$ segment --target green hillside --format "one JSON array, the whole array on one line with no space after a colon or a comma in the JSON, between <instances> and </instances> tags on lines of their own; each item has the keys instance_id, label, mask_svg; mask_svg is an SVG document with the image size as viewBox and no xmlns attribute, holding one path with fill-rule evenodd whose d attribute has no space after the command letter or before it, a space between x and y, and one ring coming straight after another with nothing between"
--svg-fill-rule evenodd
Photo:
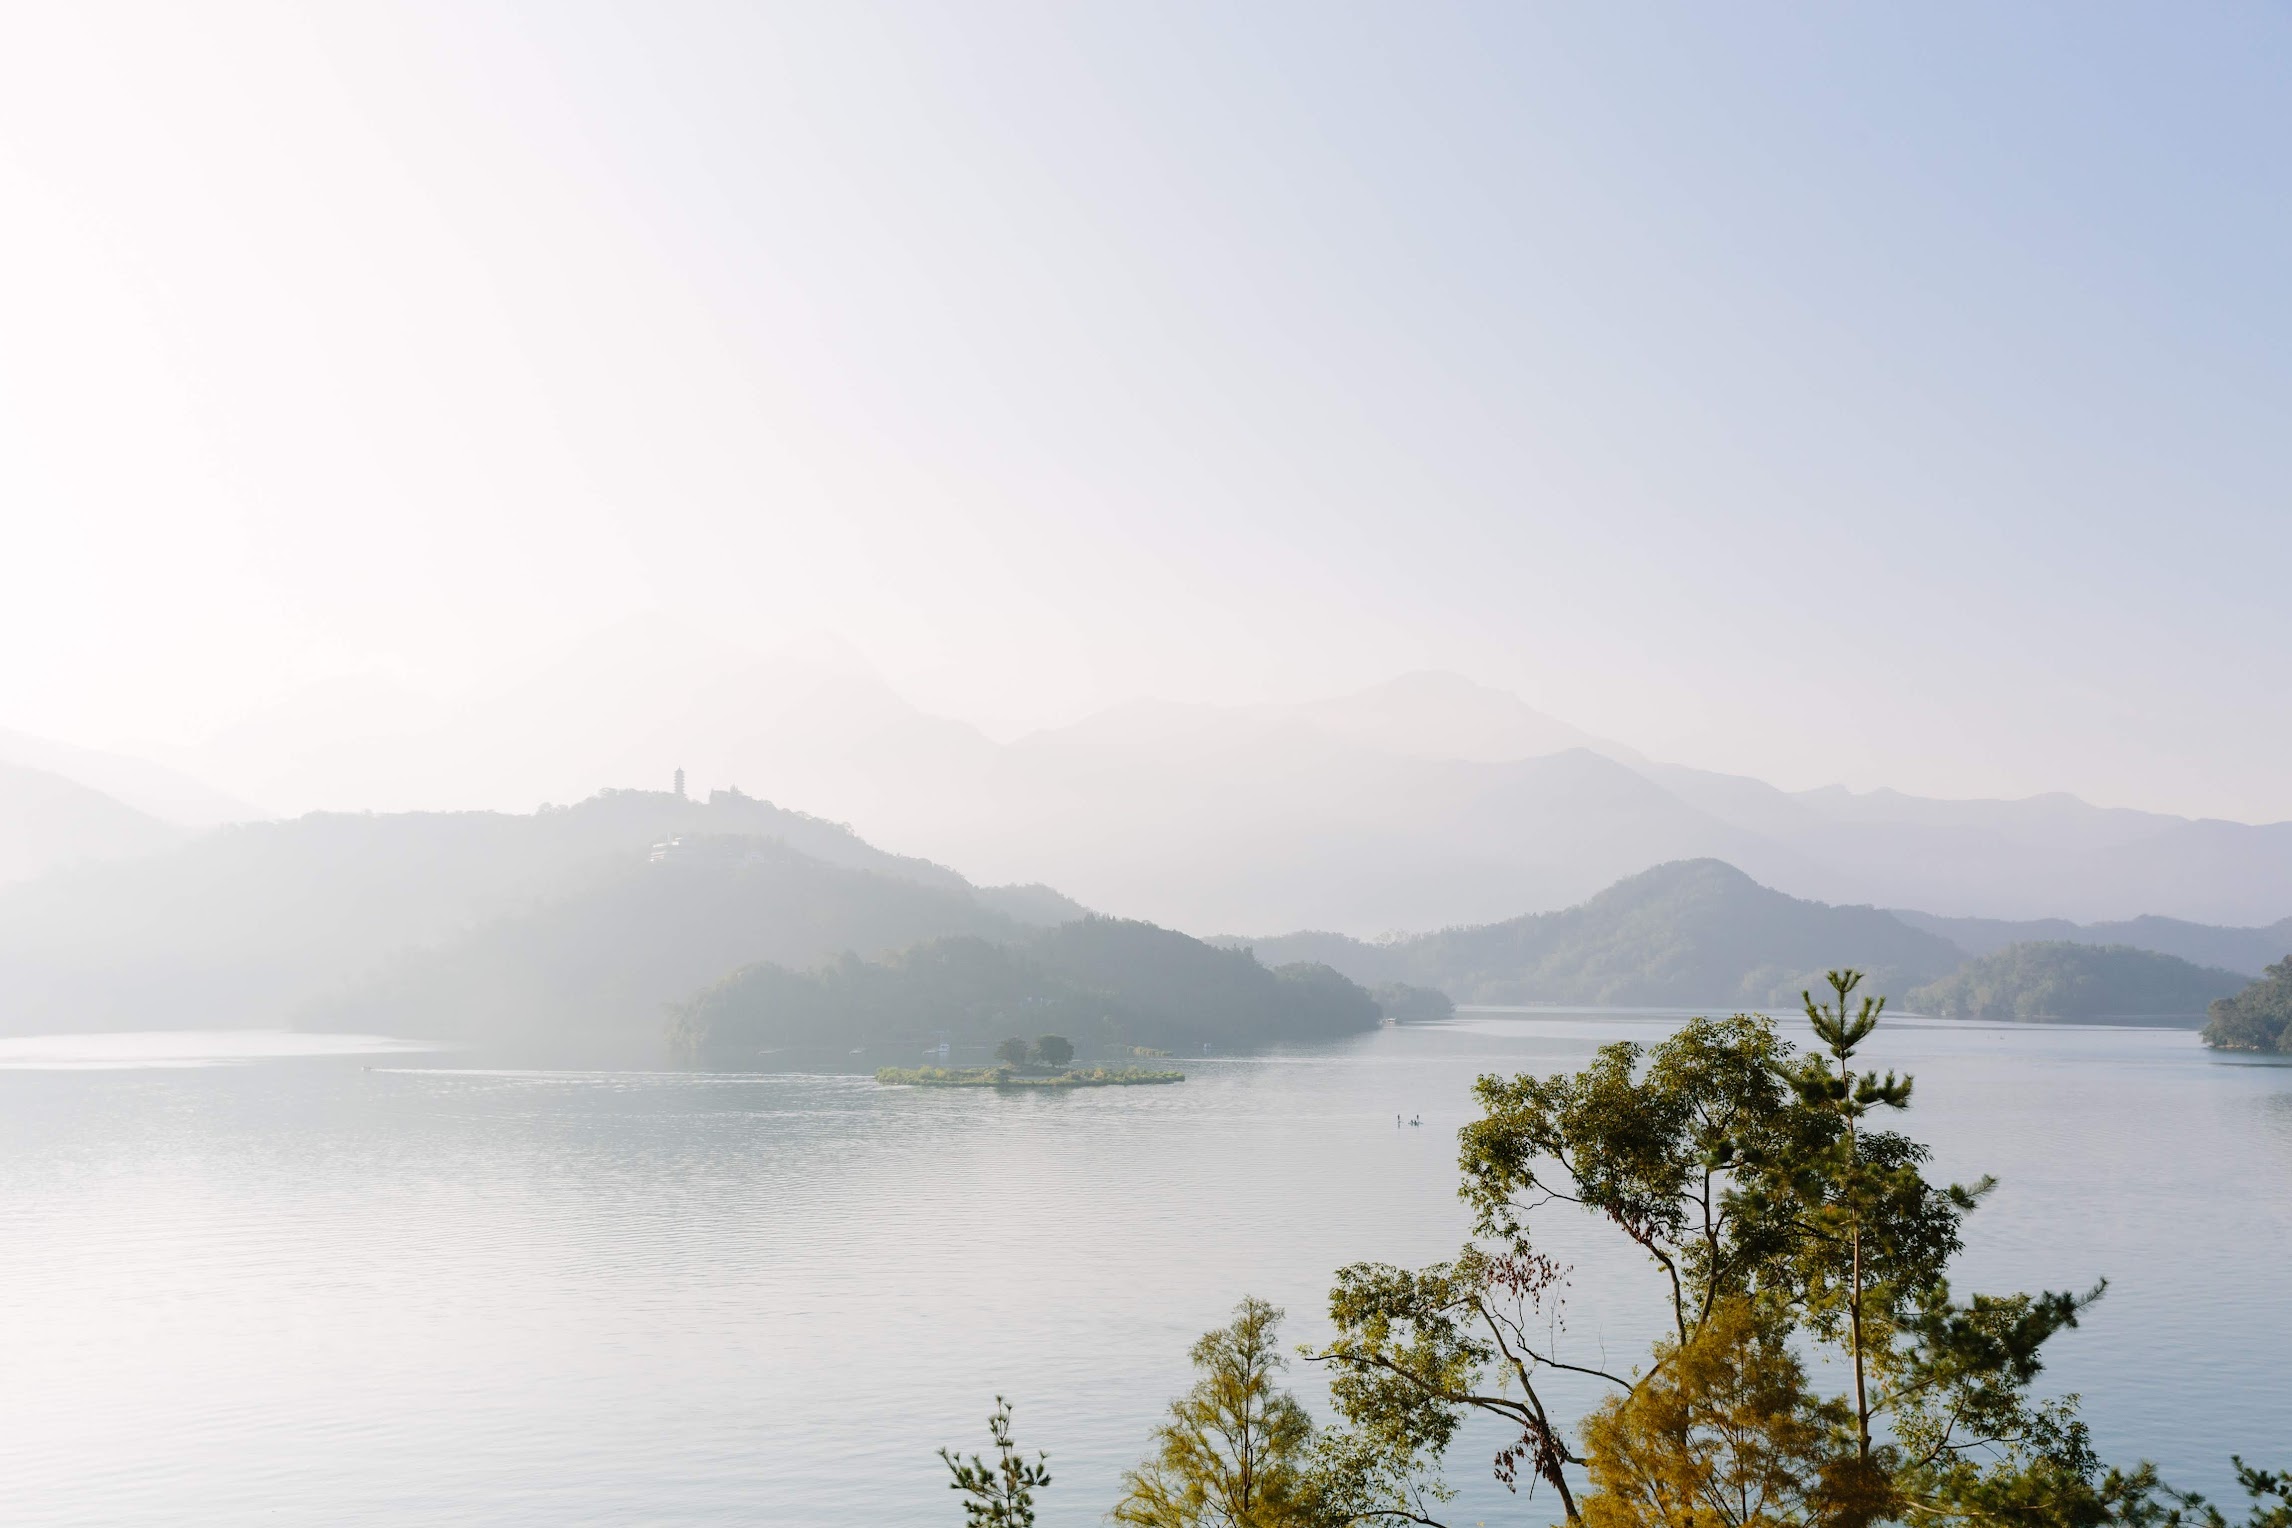
<instances>
[{"instance_id":1,"label":"green hillside","mask_svg":"<svg viewBox=\"0 0 2292 1528\"><path fill-rule=\"evenodd\" d=\"M521 1061L600 1064L657 1063L667 1058L664 1007L729 970L763 960L810 965L846 950L877 955L952 933L1012 941L1026 928L960 888L920 883L876 872L827 865L772 839L727 836L687 839L659 855L630 855L586 875L559 896L426 948L402 953L343 989L303 1006L295 1016L302 1026L448 1040Z\"/></svg>"},{"instance_id":2,"label":"green hillside","mask_svg":"<svg viewBox=\"0 0 2292 1528\"><path fill-rule=\"evenodd\" d=\"M1836 906L1794 898L1762 886L1722 861L1704 859L1665 864L1623 880L1576 908L1370 944L1328 933L1255 940L1251 945L1264 960L1317 959L1368 985L1401 982L1440 989L1459 1003L1569 1003L1664 1006L1794 1006L1802 989L1819 984L1820 972L1845 963L1866 971L1873 990L1901 992L1955 970L1965 957L1952 943L1874 908Z\"/></svg>"},{"instance_id":3,"label":"green hillside","mask_svg":"<svg viewBox=\"0 0 2292 1528\"><path fill-rule=\"evenodd\" d=\"M2235 973L2128 946L2099 946L2067 941L2034 941L2015 944L1973 961L1947 977L1904 995L1899 1001L1909 1009L1945 1017L1999 1020L2155 1020L2193 1023L2204 1015L2209 1004L2242 988L2246 980Z\"/></svg>"},{"instance_id":4,"label":"green hillside","mask_svg":"<svg viewBox=\"0 0 2292 1528\"><path fill-rule=\"evenodd\" d=\"M903 1058L941 1040L973 1052L1008 1036L1065 1035L1089 1054L1142 1045L1194 1051L1206 1043L1223 1052L1289 1040L1331 1038L1376 1027L1380 1017L1376 999L1327 967L1307 965L1268 969L1247 953L1224 950L1146 923L1093 917L1001 944L977 938L934 939L875 962L848 955L804 972L765 962L732 973L676 1008L672 1033L678 1055L709 1066L753 1066L863 1053L869 1061Z\"/></svg>"},{"instance_id":5,"label":"green hillside","mask_svg":"<svg viewBox=\"0 0 2292 1528\"><path fill-rule=\"evenodd\" d=\"M961 916L900 927L897 941L972 930L971 910L992 914L992 927L1072 917L1073 904L1042 888L975 889L952 869L875 849L844 827L727 791L698 803L663 792L618 791L540 813L311 814L298 819L223 827L167 852L47 875L0 891L0 1032L282 1024L412 951L433 950L568 897L607 897L662 844L717 835L778 840L813 862L932 891L965 909ZM734 964L773 952L758 945L662 995L677 996ZM807 962L842 946L796 954Z\"/></svg>"}]
</instances>

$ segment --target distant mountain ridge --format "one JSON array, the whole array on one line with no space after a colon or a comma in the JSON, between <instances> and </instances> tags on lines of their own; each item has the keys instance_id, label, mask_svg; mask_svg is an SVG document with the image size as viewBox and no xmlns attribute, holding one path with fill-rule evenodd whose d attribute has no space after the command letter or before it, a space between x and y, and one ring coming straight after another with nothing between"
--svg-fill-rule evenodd
<instances>
[{"instance_id":1,"label":"distant mountain ridge","mask_svg":"<svg viewBox=\"0 0 2292 1528\"><path fill-rule=\"evenodd\" d=\"M1007 742L913 706L853 656L756 658L656 619L598 635L551 664L456 708L347 693L300 721L291 708L179 761L263 801L385 807L490 804L521 811L541 800L579 799L607 780L691 778L793 801L990 882L1046 882L1093 904L1185 929L1326 928L1352 933L1486 923L1570 905L1657 863L1715 857L1794 897L1995 919L2112 922L2148 915L2253 928L2292 914L2292 824L2247 825L2093 806L2059 794L2012 801L1939 801L1888 791L1785 791L1759 781L1657 761L1453 674L1410 674L1347 694L1289 705L1215 706L1141 700Z\"/></svg>"},{"instance_id":2,"label":"distant mountain ridge","mask_svg":"<svg viewBox=\"0 0 2292 1528\"><path fill-rule=\"evenodd\" d=\"M763 962L804 968L847 952L874 957L952 935L1010 944L1027 929L963 885L823 862L777 838L702 835L655 854L623 853L597 865L544 901L421 948L409 949L295 1013L300 1026L454 1041L480 1052L554 1064L657 1065L671 1059L666 1009L733 970Z\"/></svg>"},{"instance_id":3,"label":"distant mountain ridge","mask_svg":"<svg viewBox=\"0 0 2292 1528\"><path fill-rule=\"evenodd\" d=\"M134 859L79 865L0 892L0 1032L296 1024L439 1038L554 1060L620 1064L664 1060L661 1012L746 966L771 965L800 975L844 955L878 962L938 940L1029 946L1072 991L1150 993L1167 974L1120 961L1217 962L1201 941L1142 921L1089 919L1084 905L1043 884L982 887L937 861L882 851L846 826L724 789L703 802L660 791L615 791L540 813L330 814L228 827ZM1446 1001L1723 1008L1786 1008L1830 966L1853 965L1899 1004L1914 994L1948 1011L2137 1014L2189 1010L2241 980L2169 957L2063 941L1971 951L1936 930L1962 931L1973 946L2024 926L1906 914L1790 896L1719 859L1703 856L1627 875L1569 908L1372 941L1330 932L1220 941L1239 971L1323 971L1331 1009L1435 1019ZM1429 764L1513 789L1525 781L1587 774L1627 808L1657 787L1581 749L1516 765ZM2143 918L2121 926L2127 935L2267 952L2273 932ZM1123 929L1086 972L1050 960L1098 947L1076 932L1118 924ZM1255 1000L1254 1016L1216 1020L1219 1034L1247 1032L1279 1007ZM1137 1029L1151 1010L1127 999L1122 1021ZM1164 1011L1151 1021L1175 1033L1185 1026Z\"/></svg>"},{"instance_id":4,"label":"distant mountain ridge","mask_svg":"<svg viewBox=\"0 0 2292 1528\"><path fill-rule=\"evenodd\" d=\"M0 762L0 886L28 880L52 869L136 857L174 846L186 836L182 830L100 792L50 771Z\"/></svg>"},{"instance_id":5,"label":"distant mountain ridge","mask_svg":"<svg viewBox=\"0 0 2292 1528\"><path fill-rule=\"evenodd\" d=\"M1251 948L1269 963L1316 959L1366 985L1399 981L1437 988L1462 1004L1571 1003L1631 1006L1768 1006L1792 1002L1828 968L1848 964L1867 972L1870 991L1900 993L1946 975L1964 963L1964 953L1949 942L1872 907L1840 907L1794 898L1760 885L1731 865L1713 859L1669 863L1624 879L1574 908L1372 943L1326 933L1223 942Z\"/></svg>"},{"instance_id":6,"label":"distant mountain ridge","mask_svg":"<svg viewBox=\"0 0 2292 1528\"><path fill-rule=\"evenodd\" d=\"M2154 916L2107 923L2077 924L2064 919L2018 921L1948 917L1894 908L1894 916L1911 925L1942 936L1974 956L1985 956L2012 945L2035 942L2062 942L2093 946L2122 946L2176 957L2195 966L2220 968L2252 979L2292 951L2292 916L2262 927L2223 927Z\"/></svg>"},{"instance_id":7,"label":"distant mountain ridge","mask_svg":"<svg viewBox=\"0 0 2292 1528\"><path fill-rule=\"evenodd\" d=\"M105 795L138 812L182 829L200 830L231 822L262 820L272 814L172 768L132 755L75 746L0 728L0 764L44 771Z\"/></svg>"},{"instance_id":8,"label":"distant mountain ridge","mask_svg":"<svg viewBox=\"0 0 2292 1528\"><path fill-rule=\"evenodd\" d=\"M1439 989L1461 1003L1789 1007L1831 966L1847 963L1868 973L1868 990L1890 996L1898 1006L1952 1017L2193 1021L2244 984L2246 975L2133 943L2147 934L2182 948L2284 953L2292 948L2261 929L2219 929L2158 918L2090 928L2067 924L2016 925L1812 902L1775 892L1723 862L1677 862L1629 877L1574 908L1481 925L1366 941L1324 931L1216 942L1252 949L1268 962L1318 960L1366 985L1403 981ZM2084 937L2044 941L1995 938L2030 927L2071 929ZM1961 928L1970 935L1963 945L1944 936ZM2105 931L2129 935L2113 942L2095 937Z\"/></svg>"},{"instance_id":9,"label":"distant mountain ridge","mask_svg":"<svg viewBox=\"0 0 2292 1528\"><path fill-rule=\"evenodd\" d=\"M889 942L1050 921L1082 910L1045 887L981 889L941 864L878 850L841 825L724 791L704 803L661 792L620 791L541 813L329 814L222 828L162 854L59 871L0 891L0 1032L285 1024L415 952L432 951L550 905L603 896L657 853L680 860L675 840L723 837L773 841L822 871L862 872L892 885L937 892L939 913L897 925ZM690 986L779 947L762 944L692 978ZM833 951L787 945L799 960Z\"/></svg>"}]
</instances>

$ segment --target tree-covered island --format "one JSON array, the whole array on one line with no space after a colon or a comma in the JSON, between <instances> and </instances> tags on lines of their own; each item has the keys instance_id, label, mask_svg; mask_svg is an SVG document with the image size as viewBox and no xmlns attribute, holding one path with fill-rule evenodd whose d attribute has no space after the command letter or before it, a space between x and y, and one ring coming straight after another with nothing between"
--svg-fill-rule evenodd
<instances>
[{"instance_id":1,"label":"tree-covered island","mask_svg":"<svg viewBox=\"0 0 2292 1528\"><path fill-rule=\"evenodd\" d=\"M2267 967L2263 976L2241 991L2212 1003L2202 1037L2207 1045L2218 1049L2263 1053L2292 1053L2292 956Z\"/></svg>"},{"instance_id":2,"label":"tree-covered island","mask_svg":"<svg viewBox=\"0 0 2292 1528\"><path fill-rule=\"evenodd\" d=\"M990 1088L1067 1088L1167 1084L1185 1080L1182 1072L1127 1066L1074 1066L1074 1045L1062 1035L1043 1035L1031 1044L1018 1036L1004 1040L996 1049L997 1065L976 1067L879 1068L875 1079L884 1085Z\"/></svg>"},{"instance_id":3,"label":"tree-covered island","mask_svg":"<svg viewBox=\"0 0 2292 1528\"><path fill-rule=\"evenodd\" d=\"M965 1088L1041 1088L1054 1089L1171 1084L1185 1081L1183 1072L1132 1067L1081 1067L1060 1071L1031 1071L1002 1067L949 1068L928 1066L919 1068L878 1068L875 1080L884 1085Z\"/></svg>"}]
</instances>

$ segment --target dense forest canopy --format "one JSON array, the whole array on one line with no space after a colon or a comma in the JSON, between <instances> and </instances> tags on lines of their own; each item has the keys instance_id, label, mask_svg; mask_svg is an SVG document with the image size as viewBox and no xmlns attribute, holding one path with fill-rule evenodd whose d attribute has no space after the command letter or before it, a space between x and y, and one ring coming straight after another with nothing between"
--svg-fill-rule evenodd
<instances>
[{"instance_id":1,"label":"dense forest canopy","mask_svg":"<svg viewBox=\"0 0 2292 1528\"><path fill-rule=\"evenodd\" d=\"M2034 1021L2049 1020L2158 1019L2192 1021L2203 1016L2208 1004L2239 989L2245 981L2233 972L2197 966L2175 957L2122 946L2097 946L2061 941L2039 941L2012 945L1969 963L1953 975L1906 994L1905 1008L1951 1018Z\"/></svg>"},{"instance_id":2,"label":"dense forest canopy","mask_svg":"<svg viewBox=\"0 0 2292 1528\"><path fill-rule=\"evenodd\" d=\"M2236 993L2212 1002L2203 1035L2204 1042L2216 1048L2258 1052L2292 1053L2292 956L2269 966L2261 979Z\"/></svg>"}]
</instances>

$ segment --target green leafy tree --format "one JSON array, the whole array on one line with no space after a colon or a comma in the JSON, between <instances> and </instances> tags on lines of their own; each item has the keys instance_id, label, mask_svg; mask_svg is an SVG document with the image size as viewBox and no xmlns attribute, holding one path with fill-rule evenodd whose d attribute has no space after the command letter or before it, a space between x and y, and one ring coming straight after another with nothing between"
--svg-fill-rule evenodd
<instances>
[{"instance_id":1,"label":"green leafy tree","mask_svg":"<svg viewBox=\"0 0 2292 1528\"><path fill-rule=\"evenodd\" d=\"M1172 1404L1168 1419L1155 1431L1153 1454L1124 1477L1124 1495L1111 1512L1111 1521L1140 1528L1316 1528L1325 1522L1314 1483L1313 1422L1303 1407L1278 1384L1286 1364L1276 1343L1282 1312L1257 1298L1242 1300L1231 1324L1206 1334L1193 1345L1190 1357L1200 1376L1191 1389Z\"/></svg>"},{"instance_id":2,"label":"green leafy tree","mask_svg":"<svg viewBox=\"0 0 2292 1528\"><path fill-rule=\"evenodd\" d=\"M1823 1516L1831 1421L1809 1394L1803 1366L1791 1348L1787 1325L1749 1300L1729 1299L1714 1309L1690 1342L1660 1344L1653 1373L1630 1391L1610 1398L1590 1415L1583 1427L1592 1490L1583 1505L1586 1528L1637 1528L1652 1523L1687 1528L1778 1528Z\"/></svg>"},{"instance_id":3,"label":"green leafy tree","mask_svg":"<svg viewBox=\"0 0 2292 1528\"><path fill-rule=\"evenodd\" d=\"M1029 1049L1028 1043L1021 1037L1010 1037L1001 1042L996 1049L995 1054L998 1059L1012 1066L1024 1065L1028 1061Z\"/></svg>"},{"instance_id":4,"label":"green leafy tree","mask_svg":"<svg viewBox=\"0 0 2292 1528\"><path fill-rule=\"evenodd\" d=\"M1898 1293L1912 1296L1940 1276L1939 1264L1958 1250L1955 1214L1973 1208L1973 1196L1992 1187L1994 1180L1927 1206L1927 1188L1916 1169L1926 1153L1905 1140L1874 1136L1867 1152L1861 1149L1860 1123L1874 1108L1907 1109L1913 1080L1875 1072L1853 1073L1850 1064L1859 1046L1876 1030L1886 999L1866 996L1851 1017L1846 1004L1863 975L1845 969L1826 973L1836 1001L1822 1005L1802 991L1805 1012L1829 1060L1811 1056L1790 1078L1808 1109L1835 1119L1839 1128L1821 1167L1798 1178L1813 1207L1807 1246L1818 1251L1801 1286L1820 1332L1830 1337L1842 1318L1854 1374L1857 1455L1867 1461L1872 1448L1868 1391L1866 1312L1873 1278L1883 1278L1877 1240L1887 1207L1907 1212L1906 1220L1929 1233L1909 1255L1915 1265L1897 1272ZM1818 1249L1844 1248L1845 1278L1836 1280Z\"/></svg>"},{"instance_id":5,"label":"green leafy tree","mask_svg":"<svg viewBox=\"0 0 2292 1528\"><path fill-rule=\"evenodd\" d=\"M1332 1365L1331 1397L1355 1434L1388 1443L1388 1475L1397 1481L1418 1479L1435 1467L1469 1412L1491 1417L1519 1434L1496 1458L1497 1477L1512 1486L1522 1466L1556 1490L1571 1521L1578 1512L1563 1466L1582 1461L1567 1449L1565 1425L1549 1411L1537 1387L1544 1370L1576 1370L1628 1385L1626 1378L1564 1362L1538 1341L1539 1315L1559 1278L1557 1266L1535 1254L1494 1253L1468 1247L1458 1259L1419 1270L1360 1263L1340 1270L1329 1302L1338 1337L1310 1357Z\"/></svg>"},{"instance_id":6,"label":"green leafy tree","mask_svg":"<svg viewBox=\"0 0 2292 1528\"><path fill-rule=\"evenodd\" d=\"M1011 1407L1000 1395L989 1420L990 1434L998 1457L992 1465L974 1453L966 1463L944 1446L937 1452L952 1474L950 1487L968 1497L963 1506L967 1528L1031 1528L1035 1521L1034 1492L1050 1485L1046 1454L1038 1452L1034 1462L1027 1461L1015 1446L1011 1434Z\"/></svg>"},{"instance_id":7,"label":"green leafy tree","mask_svg":"<svg viewBox=\"0 0 2292 1528\"><path fill-rule=\"evenodd\" d=\"M1341 1270L1330 1298L1337 1339L1313 1357L1333 1365L1332 1396L1352 1426L1388 1432L1436 1460L1467 1413L1493 1417L1517 1434L1494 1462L1498 1478L1513 1486L1521 1474L1554 1490L1571 1522L1580 1515L1567 1468L1585 1462L1570 1446L1576 1420L1553 1413L1540 1387L1553 1374L1590 1375L1628 1394L1635 1380L1563 1349L1563 1270L1532 1243L1533 1222L1556 1205L1607 1220L1639 1247L1664 1274L1675 1347L1687 1347L1726 1293L1749 1289L1798 1234L1786 1213L1740 1214L1736 1180L1795 1149L1806 1127L1780 1071L1789 1053L1766 1020L1739 1015L1725 1020L1698 1019L1651 1049L1624 1041L1603 1048L1586 1070L1571 1076L1482 1077L1474 1090L1484 1113L1462 1132L1462 1195L1475 1211L1476 1242L1454 1260L1417 1271L1365 1263Z\"/></svg>"},{"instance_id":8,"label":"green leafy tree","mask_svg":"<svg viewBox=\"0 0 2292 1528\"><path fill-rule=\"evenodd\" d=\"M2066 1403L2049 1408L2029 1400L2043 1345L2101 1293L1953 1297L1945 1276L1966 1216L1992 1187L1929 1184L1926 1148L1869 1120L1874 1111L1908 1108L1911 1081L1852 1065L1884 1011L1879 999L1852 1004L1859 975L1831 973L1832 1002L1804 1004L1821 1050L1801 1056L1761 1017L1695 1021L1655 1046L1609 1045L1576 1075L1480 1079L1481 1116L1462 1132L1463 1197L1475 1208L1475 1239L1457 1259L1418 1271L1366 1264L1340 1270L1330 1303L1338 1338L1315 1356L1333 1365L1332 1398L1355 1429L1379 1429L1436 1464L1462 1418L1478 1412L1518 1430L1495 1464L1499 1479L1550 1485L1570 1521L1808 1523L1847 1528L1891 1518L1976 1520L1994 1503L2017 1503L2018 1521L2071 1523L2138 1499L2137 1478L2102 1471ZM1624 1373L1564 1349L1563 1273L1534 1243L1535 1226L1557 1213L1590 1215L1628 1238L1663 1275L1670 1335L1643 1367ZM1791 1346L1797 1336L1837 1349L1852 1382L1846 1396L1813 1394ZM1600 1379L1610 1393L1587 1417L1555 1416L1542 1389L1556 1374ZM1588 1466L1593 1492L1579 1501L1569 1470Z\"/></svg>"},{"instance_id":9,"label":"green leafy tree","mask_svg":"<svg viewBox=\"0 0 2292 1528\"><path fill-rule=\"evenodd\" d=\"M1062 1067L1070 1064L1074 1055L1074 1046L1066 1037L1047 1034L1040 1037L1034 1042L1033 1053L1036 1059L1047 1066Z\"/></svg>"},{"instance_id":10,"label":"green leafy tree","mask_svg":"<svg viewBox=\"0 0 2292 1528\"><path fill-rule=\"evenodd\" d=\"M1813 1148L1769 1162L1746 1199L1797 1228L1766 1285L1808 1335L1840 1350L1853 1379L1842 1413L1852 1432L1827 1472L1832 1520L1849 1525L1910 1513L1981 1516L1986 1502L2015 1498L2021 1512L2083 1522L2107 1481L2069 1404L2040 1405L2029 1396L2047 1344L2104 1292L1981 1295L1959 1303L1947 1279L1948 1265L1961 1249L1963 1221L1995 1187L1994 1179L1938 1186L1924 1177L1928 1148L1897 1132L1873 1128L1876 1111L1906 1111L1914 1093L1910 1078L1854 1069L1855 1054L1881 1022L1885 1000L1866 997L1850 1008L1861 974L1843 969L1829 973L1830 1003L1801 995L1820 1048L1787 1071ZM1882 1442L1873 1425L1880 1418L1891 1437Z\"/></svg>"},{"instance_id":11,"label":"green leafy tree","mask_svg":"<svg viewBox=\"0 0 2292 1528\"><path fill-rule=\"evenodd\" d=\"M2231 1456L2240 1485L2252 1503L2240 1528L2292 1528L2292 1471L2270 1472L2249 1467L2241 1457ZM2167 1514L2174 1523L2202 1524L2204 1528L2238 1528L2216 1507L2195 1493L2168 1493L2179 1506Z\"/></svg>"}]
</instances>

